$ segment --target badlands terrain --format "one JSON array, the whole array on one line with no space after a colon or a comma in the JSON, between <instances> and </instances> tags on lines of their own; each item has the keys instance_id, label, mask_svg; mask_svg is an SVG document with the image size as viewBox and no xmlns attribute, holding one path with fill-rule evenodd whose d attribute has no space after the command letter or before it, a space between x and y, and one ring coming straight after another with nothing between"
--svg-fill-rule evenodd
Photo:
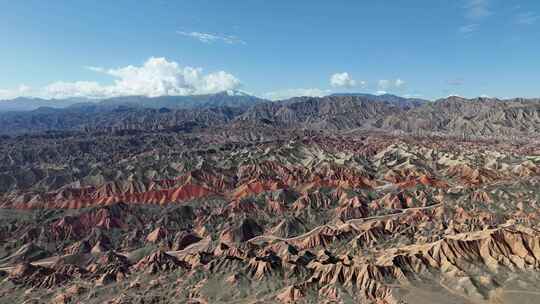
<instances>
[{"instance_id":1,"label":"badlands terrain","mask_svg":"<svg viewBox=\"0 0 540 304\"><path fill-rule=\"evenodd\" d=\"M538 303L540 287L540 101L520 99L508 100L449 98L433 102L390 97L357 96L306 97L277 102L222 94L194 103L175 103L174 99L154 100L159 106L150 107L146 98L69 105L61 109L40 107L30 111L1 113L0 147L0 303L401 303Z\"/></svg>"}]
</instances>

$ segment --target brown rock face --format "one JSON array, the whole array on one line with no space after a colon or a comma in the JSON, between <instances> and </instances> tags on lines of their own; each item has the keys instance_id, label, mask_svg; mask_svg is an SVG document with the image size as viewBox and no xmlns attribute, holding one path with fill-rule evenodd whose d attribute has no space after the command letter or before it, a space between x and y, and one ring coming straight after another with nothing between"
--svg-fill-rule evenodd
<instances>
[{"instance_id":1,"label":"brown rock face","mask_svg":"<svg viewBox=\"0 0 540 304\"><path fill-rule=\"evenodd\" d=\"M226 243L243 242L247 241L259 235L263 232L262 228L253 220L248 218L242 221L241 224L234 228L230 228L226 230L224 230L220 237L221 241Z\"/></svg>"},{"instance_id":2,"label":"brown rock face","mask_svg":"<svg viewBox=\"0 0 540 304\"><path fill-rule=\"evenodd\" d=\"M70 279L67 275L60 273L55 272L53 269L37 266L32 265L27 263L23 263L18 265L13 269L8 278L10 281L17 285L28 286L36 288L49 288L56 287L60 286Z\"/></svg>"},{"instance_id":3,"label":"brown rock face","mask_svg":"<svg viewBox=\"0 0 540 304\"><path fill-rule=\"evenodd\" d=\"M304 296L301 290L297 288L294 286L289 286L284 289L280 294L278 294L276 298L283 303L296 303L300 301Z\"/></svg>"},{"instance_id":4,"label":"brown rock face","mask_svg":"<svg viewBox=\"0 0 540 304\"><path fill-rule=\"evenodd\" d=\"M146 239L149 242L153 243L157 243L164 239L168 236L168 231L165 229L161 227L158 227L147 236Z\"/></svg>"},{"instance_id":5,"label":"brown rock face","mask_svg":"<svg viewBox=\"0 0 540 304\"><path fill-rule=\"evenodd\" d=\"M202 240L201 236L200 238L196 233L191 232L181 231L176 234L174 238L173 243L172 250L181 250L189 246Z\"/></svg>"},{"instance_id":6,"label":"brown rock face","mask_svg":"<svg viewBox=\"0 0 540 304\"><path fill-rule=\"evenodd\" d=\"M144 258L132 267L137 271L141 270L146 271L152 274L158 273L166 271L172 271L178 269L178 268L189 269L190 265L184 262L179 261L177 258L170 255L162 251L158 251Z\"/></svg>"}]
</instances>

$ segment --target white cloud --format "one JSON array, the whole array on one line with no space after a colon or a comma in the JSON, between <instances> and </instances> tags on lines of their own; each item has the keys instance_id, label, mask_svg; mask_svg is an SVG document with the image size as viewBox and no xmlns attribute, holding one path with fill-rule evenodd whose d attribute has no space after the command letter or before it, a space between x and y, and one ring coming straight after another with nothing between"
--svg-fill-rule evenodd
<instances>
[{"instance_id":1,"label":"white cloud","mask_svg":"<svg viewBox=\"0 0 540 304\"><path fill-rule=\"evenodd\" d=\"M318 97L330 95L331 91L329 90L323 90L316 88L299 88L297 89L291 89L272 92L266 93L262 97L272 100L281 100L290 98L295 97L307 96L312 97Z\"/></svg>"},{"instance_id":2,"label":"white cloud","mask_svg":"<svg viewBox=\"0 0 540 304\"><path fill-rule=\"evenodd\" d=\"M101 67L85 67L94 72L107 74L115 78L113 84L105 85L92 81L85 81L67 82L61 81L55 82L35 91L28 87L23 85L16 89L10 90L0 90L0 98L9 99L21 96L31 96L51 98L83 97L96 98L104 98L117 96L140 95L148 96L177 95L208 94L237 89L241 84L239 80L231 74L221 71L204 75L202 68L182 67L177 63L163 58L150 57L142 66L131 66L113 69L108 69Z\"/></svg>"},{"instance_id":3,"label":"white cloud","mask_svg":"<svg viewBox=\"0 0 540 304\"><path fill-rule=\"evenodd\" d=\"M378 82L378 86L380 90L385 90L389 88L391 84L392 83L388 80L379 80Z\"/></svg>"},{"instance_id":4,"label":"white cloud","mask_svg":"<svg viewBox=\"0 0 540 304\"><path fill-rule=\"evenodd\" d=\"M344 73L337 73L333 74L330 78L330 83L332 87L339 88L349 88L354 87L358 84L357 83L347 72L342 72ZM362 81L361 84L362 84L366 83Z\"/></svg>"},{"instance_id":5,"label":"white cloud","mask_svg":"<svg viewBox=\"0 0 540 304\"><path fill-rule=\"evenodd\" d=\"M378 90L377 94L385 94L388 92L386 91L400 90L404 89L406 85L406 82L400 78L396 78L398 79L392 80L382 79L377 82L377 86Z\"/></svg>"},{"instance_id":6,"label":"white cloud","mask_svg":"<svg viewBox=\"0 0 540 304\"><path fill-rule=\"evenodd\" d=\"M383 95L387 94L387 91L381 90L379 90L374 93L377 95Z\"/></svg>"},{"instance_id":7,"label":"white cloud","mask_svg":"<svg viewBox=\"0 0 540 304\"><path fill-rule=\"evenodd\" d=\"M524 12L526 13L521 13L517 15L516 20L517 23L523 25L532 25L536 23L540 17L534 12Z\"/></svg>"},{"instance_id":8,"label":"white cloud","mask_svg":"<svg viewBox=\"0 0 540 304\"><path fill-rule=\"evenodd\" d=\"M424 96L421 94L416 93L412 94L407 94L403 95L403 97L408 98L421 98Z\"/></svg>"},{"instance_id":9,"label":"white cloud","mask_svg":"<svg viewBox=\"0 0 540 304\"><path fill-rule=\"evenodd\" d=\"M196 31L189 32L181 31L177 31L177 34L199 40L201 42L209 44L219 41L229 44L248 44L242 40L235 36L224 35L220 35L211 33L196 32Z\"/></svg>"},{"instance_id":10,"label":"white cloud","mask_svg":"<svg viewBox=\"0 0 540 304\"><path fill-rule=\"evenodd\" d=\"M465 17L469 19L475 20L482 19L489 16L493 14L489 7L490 5L490 0L466 0L465 3L464 7L465 11Z\"/></svg>"},{"instance_id":11,"label":"white cloud","mask_svg":"<svg viewBox=\"0 0 540 304\"><path fill-rule=\"evenodd\" d=\"M17 90L10 91L6 90L0 91L0 97L5 99L20 96L34 96L50 98L84 97L95 98L105 98L119 96L140 95L152 97L166 95L186 95L209 94L240 88L241 82L233 75L223 71L208 74L204 74L202 68L182 67L176 62L161 58L151 57L141 66L130 65L125 67L109 69L101 67L85 67L90 70L109 75L115 78L113 84L105 85L92 81L84 81L68 82L60 81L52 83L36 91L31 91L26 87L22 87Z\"/></svg>"},{"instance_id":12,"label":"white cloud","mask_svg":"<svg viewBox=\"0 0 540 304\"><path fill-rule=\"evenodd\" d=\"M31 95L32 89L32 88L26 85L22 84L17 87L18 88L12 89L0 89L0 100L7 99L12 99L18 97L27 96Z\"/></svg>"},{"instance_id":13,"label":"white cloud","mask_svg":"<svg viewBox=\"0 0 540 304\"><path fill-rule=\"evenodd\" d=\"M95 72L104 72L105 70L105 69L101 67L89 66L85 66L85 69Z\"/></svg>"},{"instance_id":14,"label":"white cloud","mask_svg":"<svg viewBox=\"0 0 540 304\"><path fill-rule=\"evenodd\" d=\"M223 91L231 90L235 89L239 87L241 83L237 78L230 74L223 71L218 71L220 72L213 73L203 77L200 87L197 89L201 92L206 93L215 93Z\"/></svg>"},{"instance_id":15,"label":"white cloud","mask_svg":"<svg viewBox=\"0 0 540 304\"><path fill-rule=\"evenodd\" d=\"M399 78L395 80L394 85L397 88L403 87L406 83L406 82Z\"/></svg>"}]
</instances>

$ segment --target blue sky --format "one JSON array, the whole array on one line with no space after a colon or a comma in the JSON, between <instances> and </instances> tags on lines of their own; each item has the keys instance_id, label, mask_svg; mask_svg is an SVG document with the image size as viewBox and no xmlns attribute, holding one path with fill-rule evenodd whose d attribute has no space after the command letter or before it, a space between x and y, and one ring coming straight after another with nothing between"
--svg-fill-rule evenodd
<instances>
[{"instance_id":1,"label":"blue sky","mask_svg":"<svg viewBox=\"0 0 540 304\"><path fill-rule=\"evenodd\" d=\"M201 0L187 1L32 1L0 0L0 99L24 95L50 97L86 96L99 97L134 94L151 95L173 95L209 93L224 89L236 89L271 98L282 98L292 95L319 95L334 92L384 92L435 99L453 94L470 97L484 95L499 97L540 96L540 1L484 0L382 0L378 1L252 0L220 1Z\"/></svg>"}]
</instances>

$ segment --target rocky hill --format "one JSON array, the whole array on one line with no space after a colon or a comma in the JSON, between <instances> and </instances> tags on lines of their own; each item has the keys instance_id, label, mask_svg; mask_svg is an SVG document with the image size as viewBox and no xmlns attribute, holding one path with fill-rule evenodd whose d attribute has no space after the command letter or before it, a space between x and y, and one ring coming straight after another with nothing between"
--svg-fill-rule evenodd
<instances>
[{"instance_id":1,"label":"rocky hill","mask_svg":"<svg viewBox=\"0 0 540 304\"><path fill-rule=\"evenodd\" d=\"M115 107L122 106L148 108L157 109L161 108L178 109L194 109L220 107L248 107L255 104L267 101L247 94L239 91L225 91L215 94L178 96L160 96L156 97L136 96L130 96L114 97L102 99L78 98L53 99L33 98L21 97L8 100L0 100L0 113L5 112L22 112L36 110L40 108L49 108L60 109L72 107L82 107L90 105L96 105L104 107Z\"/></svg>"},{"instance_id":2,"label":"rocky hill","mask_svg":"<svg viewBox=\"0 0 540 304\"><path fill-rule=\"evenodd\" d=\"M242 121L260 122L286 128L300 128L318 130L343 130L363 127L368 128L376 126L378 121L387 116L402 111L401 108L389 102L379 101L374 101L363 97L351 96L330 96L321 98L307 97L300 97L275 103L267 103L256 105L250 108L235 120Z\"/></svg>"},{"instance_id":3,"label":"rocky hill","mask_svg":"<svg viewBox=\"0 0 540 304\"><path fill-rule=\"evenodd\" d=\"M0 122L10 130L25 133L0 137L0 303L166 303L172 300L182 303L419 303L535 303L540 292L540 209L538 205L540 177L540 140L537 136L538 100L449 99L407 106L362 96L331 96L320 98L305 97L276 102L263 102L248 106L223 106L186 109L150 108L139 105L81 105L60 109L42 108L35 111L3 114Z\"/></svg>"},{"instance_id":4,"label":"rocky hill","mask_svg":"<svg viewBox=\"0 0 540 304\"><path fill-rule=\"evenodd\" d=\"M249 303L255 294L264 303L322 303L327 302L404 303L533 303L538 290L540 257L539 209L537 201L540 172L540 143L531 140L526 143L397 136L357 131L342 135L269 127L275 135L257 139L241 133L252 134L253 130L229 130L226 137L220 127L190 132L147 132L60 133L4 138L0 144L0 216L0 295L11 302L118 303L166 302L172 298L184 303ZM320 113L340 113L327 105L317 105Z\"/></svg>"},{"instance_id":5,"label":"rocky hill","mask_svg":"<svg viewBox=\"0 0 540 304\"><path fill-rule=\"evenodd\" d=\"M391 94L385 94L377 95L362 93L336 93L331 96L348 96L361 97L368 100L386 102L401 108L405 109L409 109L417 107L425 104L429 102L429 100L422 99L418 98L411 98L403 97Z\"/></svg>"},{"instance_id":6,"label":"rocky hill","mask_svg":"<svg viewBox=\"0 0 540 304\"><path fill-rule=\"evenodd\" d=\"M540 99L522 99L502 100L485 98L467 99L452 97L431 102L401 98L391 95L339 95L323 97L301 97L275 102L269 102L245 95L222 94L193 97L163 97L154 99L133 97L112 99L97 103L78 104L63 109L41 108L33 111L0 113L0 134L11 135L52 131L70 131L83 132L124 130L129 131L174 130L188 132L197 129L219 126L227 129L265 128L270 127L278 129L324 131L376 130L384 132L395 132L416 135L436 135L481 138L491 137L502 138L520 137L540 134Z\"/></svg>"},{"instance_id":7,"label":"rocky hill","mask_svg":"<svg viewBox=\"0 0 540 304\"><path fill-rule=\"evenodd\" d=\"M538 135L540 131L540 100L529 100L523 99L503 100L480 98L470 100L457 97L450 97L432 103L428 103L420 107L385 117L382 127L386 129L398 130L410 133L419 132L474 136L523 136Z\"/></svg>"}]
</instances>

